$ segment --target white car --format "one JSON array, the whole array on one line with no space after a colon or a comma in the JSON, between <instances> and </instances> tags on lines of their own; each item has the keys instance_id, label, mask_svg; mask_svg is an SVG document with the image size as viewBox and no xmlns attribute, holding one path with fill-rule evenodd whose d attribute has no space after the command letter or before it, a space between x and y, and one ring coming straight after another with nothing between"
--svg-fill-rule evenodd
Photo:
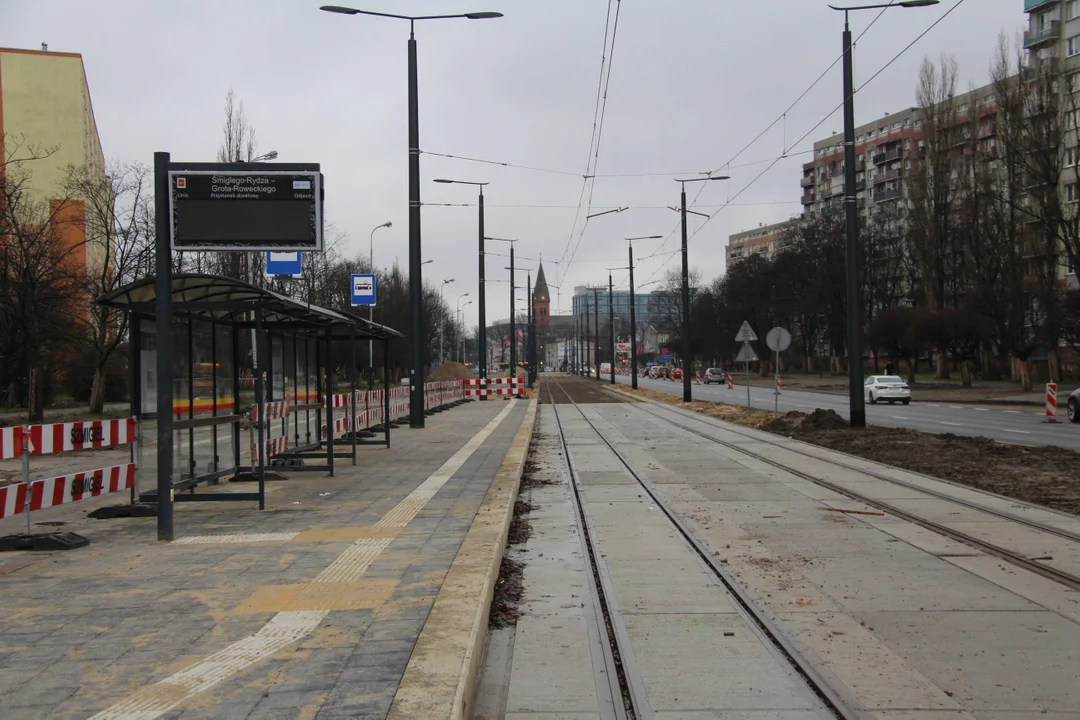
<instances>
[{"instance_id":1,"label":"white car","mask_svg":"<svg viewBox=\"0 0 1080 720\"><path fill-rule=\"evenodd\" d=\"M911 399L910 387L901 377L892 375L869 376L864 385L864 399L870 404L875 404L880 400L893 404L898 401L905 405L909 404Z\"/></svg>"}]
</instances>

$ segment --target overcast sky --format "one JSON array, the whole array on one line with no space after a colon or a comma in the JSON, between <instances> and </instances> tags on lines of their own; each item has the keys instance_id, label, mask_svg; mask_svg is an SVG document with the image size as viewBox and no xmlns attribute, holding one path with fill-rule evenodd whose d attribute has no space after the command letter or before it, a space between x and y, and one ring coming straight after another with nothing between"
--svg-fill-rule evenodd
<instances>
[{"instance_id":1,"label":"overcast sky","mask_svg":"<svg viewBox=\"0 0 1080 720\"><path fill-rule=\"evenodd\" d=\"M445 294L452 304L462 292L477 297L475 189L431 182L437 176L487 182L487 235L520 239L518 255L543 260L549 283L561 285L561 309L568 313L574 285L607 281L606 267L627 264L626 236L664 235L667 241L642 241L634 247L637 258L677 248L678 187L671 174L719 170L789 106L840 54L843 17L818 0L621 0L596 173L601 176L587 186L580 215L609 4L613 22L617 3L604 0L367 0L356 8L410 14L495 10L506 14L500 20L441 20L418 24L421 150L570 173L543 172L424 155L421 164L424 203L468 203L469 207L424 207L422 220L426 281L435 285L454 277ZM176 161L213 161L220 142L225 94L233 88L257 134L259 151L278 150L280 162L320 162L326 178L327 218L348 236L345 253L367 253L370 228L390 220L394 227L376 233L376 264L407 263L407 23L388 19L330 14L303 0L186 0L177 4L139 0L0 0L0 46L82 53L104 152L109 161L151 163L154 150L169 150ZM691 264L708 281L722 273L728 235L800 213L800 166L813 141L842 130L839 63L777 125L730 164L731 181L707 183L694 209L711 214L742 191L690 241ZM889 10L862 38L856 50L856 85L862 83L953 7L957 8L856 96L857 124L913 105L918 64L948 52L958 60L962 87L984 84L1000 32L1014 39L1027 23L1021 0L945 0L938 7ZM677 266L677 255L660 254L639 264L638 286ZM489 283L488 320L507 316L508 283ZM594 219L580 233L591 190L591 213L625 205L631 210ZM489 257L488 278L505 278L506 258ZM856 37L875 19L876 11L851 16ZM758 177L786 149L791 155ZM470 324L476 319L476 303L466 307ZM617 271L614 282L626 286L626 273ZM553 313L560 292L552 287ZM825 118L803 142L795 142Z\"/></svg>"}]
</instances>

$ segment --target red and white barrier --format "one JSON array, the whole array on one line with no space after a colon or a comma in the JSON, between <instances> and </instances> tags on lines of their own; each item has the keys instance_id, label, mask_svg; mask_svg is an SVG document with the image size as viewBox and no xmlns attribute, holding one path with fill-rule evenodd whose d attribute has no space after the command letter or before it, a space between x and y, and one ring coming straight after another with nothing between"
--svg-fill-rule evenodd
<instances>
[{"instance_id":1,"label":"red and white barrier","mask_svg":"<svg viewBox=\"0 0 1080 720\"><path fill-rule=\"evenodd\" d=\"M261 407L266 409L260 414L260 405L256 404L252 405L251 418L252 422L256 423L260 421L260 416L264 416L268 420L274 420L288 417L290 413L290 405L288 400L283 400L266 403L263 403Z\"/></svg>"},{"instance_id":2,"label":"red and white barrier","mask_svg":"<svg viewBox=\"0 0 1080 720\"><path fill-rule=\"evenodd\" d=\"M27 493L29 488L29 510L33 511L120 491L134 487L136 467L135 462L74 474L12 485L0 488L0 519L22 513L27 510Z\"/></svg>"},{"instance_id":3,"label":"red and white barrier","mask_svg":"<svg viewBox=\"0 0 1080 720\"><path fill-rule=\"evenodd\" d=\"M526 383L524 378L490 378L464 381L469 386L464 390L463 397L493 396L504 395L517 395L524 396Z\"/></svg>"},{"instance_id":4,"label":"red and white barrier","mask_svg":"<svg viewBox=\"0 0 1080 720\"><path fill-rule=\"evenodd\" d=\"M1046 401L1045 418L1044 422L1051 423L1057 423L1056 415L1057 415L1057 383L1046 383Z\"/></svg>"},{"instance_id":5,"label":"red and white barrier","mask_svg":"<svg viewBox=\"0 0 1080 720\"><path fill-rule=\"evenodd\" d=\"M726 373L726 378L727 388L729 389L733 389L733 381L731 373Z\"/></svg>"},{"instance_id":6,"label":"red and white barrier","mask_svg":"<svg viewBox=\"0 0 1080 720\"><path fill-rule=\"evenodd\" d=\"M136 427L134 418L112 420L64 423L5 428L0 429L0 459L13 459L21 456L23 452L23 437L25 432L28 442L28 453L35 456L89 449L105 448L130 443L135 440Z\"/></svg>"},{"instance_id":7,"label":"red and white barrier","mask_svg":"<svg viewBox=\"0 0 1080 720\"><path fill-rule=\"evenodd\" d=\"M24 429L22 426L14 427L0 428L0 459L11 459L19 457L23 454L23 437Z\"/></svg>"}]
</instances>

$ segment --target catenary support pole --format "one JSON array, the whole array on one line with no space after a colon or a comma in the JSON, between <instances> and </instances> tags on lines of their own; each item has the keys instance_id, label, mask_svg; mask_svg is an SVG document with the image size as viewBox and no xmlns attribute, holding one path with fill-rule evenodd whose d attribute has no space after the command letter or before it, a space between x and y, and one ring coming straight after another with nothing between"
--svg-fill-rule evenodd
<instances>
[{"instance_id":1,"label":"catenary support pole","mask_svg":"<svg viewBox=\"0 0 1080 720\"><path fill-rule=\"evenodd\" d=\"M419 154L417 63L417 48L411 22L408 44L408 116L409 164L409 268L410 316L410 428L425 428L424 397L424 375L423 358L425 346L423 318L423 289L421 247L420 167Z\"/></svg>"},{"instance_id":2,"label":"catenary support pole","mask_svg":"<svg viewBox=\"0 0 1080 720\"><path fill-rule=\"evenodd\" d=\"M631 363L631 384L633 390L638 390L637 342L636 305L634 279L634 262L632 246L632 241L629 244L629 273L630 295L630 327Z\"/></svg>"},{"instance_id":3,"label":"catenary support pole","mask_svg":"<svg viewBox=\"0 0 1080 720\"><path fill-rule=\"evenodd\" d=\"M154 152L154 163L156 258L156 305L157 445L157 522L158 540L171 542L174 538L173 477L173 447L172 443L173 425L172 343L171 216L169 199L171 191L168 175L170 154L166 152Z\"/></svg>"},{"instance_id":4,"label":"catenary support pole","mask_svg":"<svg viewBox=\"0 0 1080 720\"><path fill-rule=\"evenodd\" d=\"M851 427L865 427L865 410L862 390L861 293L859 273L858 209L857 205L853 67L851 31L845 13L845 28L843 34L844 118L846 256L849 374L849 418Z\"/></svg>"},{"instance_id":5,"label":"catenary support pole","mask_svg":"<svg viewBox=\"0 0 1080 720\"><path fill-rule=\"evenodd\" d=\"M616 362L615 343L614 317L613 308L613 283L611 274L609 271L609 295L608 299L609 311L609 337L611 354L610 373L610 384L614 385L616 382L616 377L615 366Z\"/></svg>"}]
</instances>

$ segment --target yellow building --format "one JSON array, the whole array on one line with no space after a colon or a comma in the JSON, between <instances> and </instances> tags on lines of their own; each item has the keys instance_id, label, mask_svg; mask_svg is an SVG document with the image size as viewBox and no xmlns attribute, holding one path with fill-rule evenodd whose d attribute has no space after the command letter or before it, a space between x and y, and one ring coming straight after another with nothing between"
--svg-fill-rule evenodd
<instances>
[{"instance_id":1,"label":"yellow building","mask_svg":"<svg viewBox=\"0 0 1080 720\"><path fill-rule=\"evenodd\" d=\"M0 48L0 157L10 160L32 147L53 152L48 157L27 164L34 196L54 206L65 200L63 186L68 166L84 167L91 172L104 172L104 159L93 111L84 65L80 54L47 51L43 46L42 50ZM73 200L58 212L65 239L80 246L71 254L74 260L85 266L85 213L82 201Z\"/></svg>"}]
</instances>

